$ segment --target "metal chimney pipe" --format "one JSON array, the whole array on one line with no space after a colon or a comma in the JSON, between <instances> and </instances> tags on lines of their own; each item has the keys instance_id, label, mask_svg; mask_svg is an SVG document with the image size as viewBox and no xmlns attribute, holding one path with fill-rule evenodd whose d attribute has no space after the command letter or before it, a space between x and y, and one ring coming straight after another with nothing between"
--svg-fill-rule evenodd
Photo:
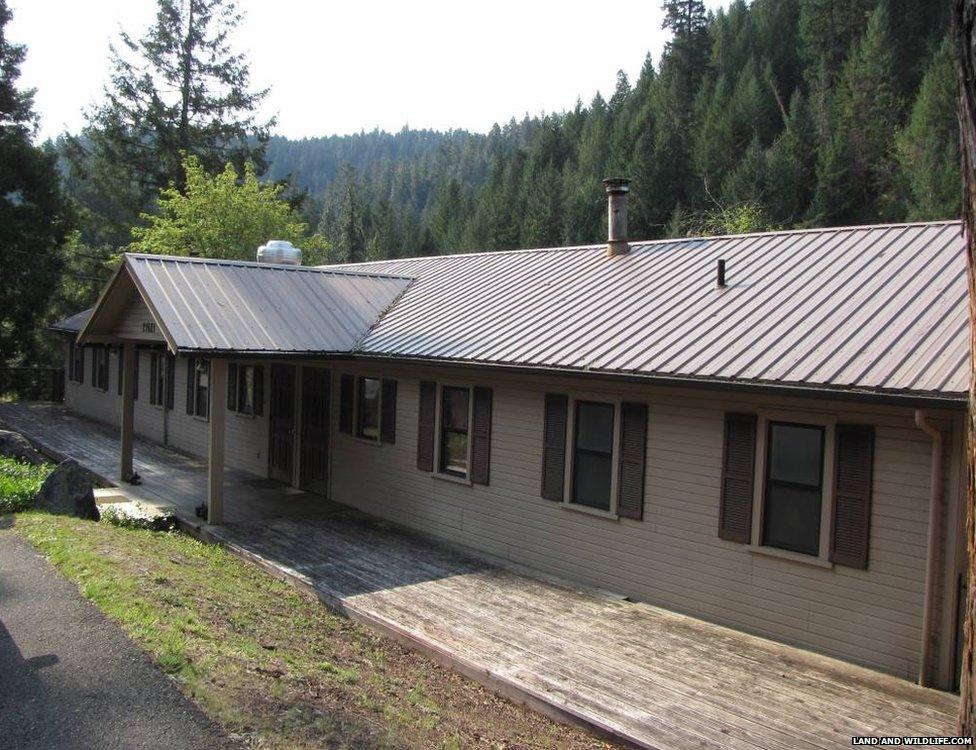
<instances>
[{"instance_id":1,"label":"metal chimney pipe","mask_svg":"<svg viewBox=\"0 0 976 750\"><path fill-rule=\"evenodd\" d=\"M610 178L602 180L608 197L608 235L607 256L613 256L627 254L630 249L628 241L627 202L630 180L625 178Z\"/></svg>"},{"instance_id":2,"label":"metal chimney pipe","mask_svg":"<svg viewBox=\"0 0 976 750\"><path fill-rule=\"evenodd\" d=\"M717 271L716 286L719 288L724 288L727 286L726 281L726 263L725 259L718 259L717 264Z\"/></svg>"}]
</instances>

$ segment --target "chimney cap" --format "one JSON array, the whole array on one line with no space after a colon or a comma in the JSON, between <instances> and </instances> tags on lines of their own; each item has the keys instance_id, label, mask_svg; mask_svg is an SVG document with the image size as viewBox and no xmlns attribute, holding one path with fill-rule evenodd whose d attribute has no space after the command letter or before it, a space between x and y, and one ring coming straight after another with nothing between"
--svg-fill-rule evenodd
<instances>
[{"instance_id":1,"label":"chimney cap","mask_svg":"<svg viewBox=\"0 0 976 750\"><path fill-rule=\"evenodd\" d=\"M614 177L610 178L607 178L602 181L607 194L625 194L629 192L630 179L621 177Z\"/></svg>"}]
</instances>

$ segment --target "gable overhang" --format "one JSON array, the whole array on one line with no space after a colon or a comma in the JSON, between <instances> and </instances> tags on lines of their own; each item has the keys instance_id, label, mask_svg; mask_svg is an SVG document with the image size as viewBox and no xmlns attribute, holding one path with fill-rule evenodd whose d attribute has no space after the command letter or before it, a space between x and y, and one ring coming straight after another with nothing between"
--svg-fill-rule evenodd
<instances>
[{"instance_id":1,"label":"gable overhang","mask_svg":"<svg viewBox=\"0 0 976 750\"><path fill-rule=\"evenodd\" d=\"M167 350L175 356L179 351L173 336L164 323L150 296L142 286L130 267L128 258L123 255L123 260L101 293L87 321L78 334L76 340L80 344L116 344L126 340L159 343L159 337L151 336L141 339L137 336L120 334L119 327L123 314L136 296L146 307L159 334L165 343Z\"/></svg>"}]
</instances>

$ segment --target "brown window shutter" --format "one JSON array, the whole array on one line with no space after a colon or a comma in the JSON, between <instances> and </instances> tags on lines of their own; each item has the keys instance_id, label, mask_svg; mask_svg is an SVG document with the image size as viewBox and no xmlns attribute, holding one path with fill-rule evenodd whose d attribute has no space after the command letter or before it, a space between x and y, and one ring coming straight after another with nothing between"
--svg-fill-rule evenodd
<instances>
[{"instance_id":1,"label":"brown window shutter","mask_svg":"<svg viewBox=\"0 0 976 750\"><path fill-rule=\"evenodd\" d=\"M117 351L117 395L122 395L124 372L124 349L120 346Z\"/></svg>"},{"instance_id":2,"label":"brown window shutter","mask_svg":"<svg viewBox=\"0 0 976 750\"><path fill-rule=\"evenodd\" d=\"M492 406L492 389L483 387L474 387L473 392L473 406L472 441L471 451L472 459L470 478L473 483L489 485Z\"/></svg>"},{"instance_id":3,"label":"brown window shutter","mask_svg":"<svg viewBox=\"0 0 976 750\"><path fill-rule=\"evenodd\" d=\"M434 470L434 450L436 419L436 397L437 390L436 383L428 381L421 381L420 387L418 426L417 461L418 469L429 472Z\"/></svg>"},{"instance_id":4,"label":"brown window shutter","mask_svg":"<svg viewBox=\"0 0 976 750\"><path fill-rule=\"evenodd\" d=\"M621 403L621 430L618 479L618 516L641 521L644 502L644 483L647 425L647 405L642 403Z\"/></svg>"},{"instance_id":5,"label":"brown window shutter","mask_svg":"<svg viewBox=\"0 0 976 750\"><path fill-rule=\"evenodd\" d=\"M870 426L839 424L836 428L835 474L830 553L830 560L836 564L863 569L867 568L868 562L874 443L874 429Z\"/></svg>"},{"instance_id":6,"label":"brown window shutter","mask_svg":"<svg viewBox=\"0 0 976 750\"><path fill-rule=\"evenodd\" d=\"M133 381L133 401L138 400L139 394L139 367L140 353L137 349L134 354Z\"/></svg>"},{"instance_id":7,"label":"brown window shutter","mask_svg":"<svg viewBox=\"0 0 976 750\"><path fill-rule=\"evenodd\" d=\"M349 374L341 374L340 379L339 427L340 431L347 434L351 434L353 425L353 403L355 383L354 376Z\"/></svg>"},{"instance_id":8,"label":"brown window shutter","mask_svg":"<svg viewBox=\"0 0 976 750\"><path fill-rule=\"evenodd\" d=\"M190 357L187 361L186 406L186 413L190 415L194 415L195 409L194 378L196 365L196 358Z\"/></svg>"},{"instance_id":9,"label":"brown window shutter","mask_svg":"<svg viewBox=\"0 0 976 750\"><path fill-rule=\"evenodd\" d=\"M395 443L396 430L397 380L383 379L382 383L381 397L380 440L384 443Z\"/></svg>"},{"instance_id":10,"label":"brown window shutter","mask_svg":"<svg viewBox=\"0 0 976 750\"><path fill-rule=\"evenodd\" d=\"M80 360L80 368L77 374L77 379L79 384L84 384L85 360L86 352L86 348L82 346L81 348L79 360Z\"/></svg>"},{"instance_id":11,"label":"brown window shutter","mask_svg":"<svg viewBox=\"0 0 976 750\"><path fill-rule=\"evenodd\" d=\"M237 411L238 407L238 395L239 389L238 364L229 363L228 366L226 392L226 408L230 411Z\"/></svg>"},{"instance_id":12,"label":"brown window shutter","mask_svg":"<svg viewBox=\"0 0 976 750\"><path fill-rule=\"evenodd\" d=\"M254 370L254 387L253 410L254 415L259 416L263 415L264 389L264 364L256 364Z\"/></svg>"},{"instance_id":13,"label":"brown window shutter","mask_svg":"<svg viewBox=\"0 0 976 750\"><path fill-rule=\"evenodd\" d=\"M751 541L757 420L755 415L748 414L726 413L725 418L724 449L722 472L719 537L727 540L746 544Z\"/></svg>"},{"instance_id":14,"label":"brown window shutter","mask_svg":"<svg viewBox=\"0 0 976 750\"><path fill-rule=\"evenodd\" d=\"M166 409L171 410L174 408L175 391L175 357L167 353L166 358Z\"/></svg>"},{"instance_id":15,"label":"brown window shutter","mask_svg":"<svg viewBox=\"0 0 976 750\"><path fill-rule=\"evenodd\" d=\"M568 412L568 397L563 394L545 394L542 482L541 496L547 500L562 501L564 497L564 483L566 448L566 436Z\"/></svg>"}]
</instances>

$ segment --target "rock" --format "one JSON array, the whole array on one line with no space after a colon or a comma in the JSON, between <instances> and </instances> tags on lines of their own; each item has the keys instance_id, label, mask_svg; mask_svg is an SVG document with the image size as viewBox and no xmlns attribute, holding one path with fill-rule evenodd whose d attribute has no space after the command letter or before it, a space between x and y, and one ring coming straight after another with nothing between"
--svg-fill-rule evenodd
<instances>
[{"instance_id":1,"label":"rock","mask_svg":"<svg viewBox=\"0 0 976 750\"><path fill-rule=\"evenodd\" d=\"M93 493L94 481L90 472L75 461L69 458L59 464L43 483L36 499L36 509L58 514L67 514L87 519L98 520L100 516Z\"/></svg>"},{"instance_id":2,"label":"rock","mask_svg":"<svg viewBox=\"0 0 976 750\"><path fill-rule=\"evenodd\" d=\"M32 444L20 434L12 431L0 430L0 455L12 457L33 465L38 465L45 462L46 458L34 448Z\"/></svg>"}]
</instances>

